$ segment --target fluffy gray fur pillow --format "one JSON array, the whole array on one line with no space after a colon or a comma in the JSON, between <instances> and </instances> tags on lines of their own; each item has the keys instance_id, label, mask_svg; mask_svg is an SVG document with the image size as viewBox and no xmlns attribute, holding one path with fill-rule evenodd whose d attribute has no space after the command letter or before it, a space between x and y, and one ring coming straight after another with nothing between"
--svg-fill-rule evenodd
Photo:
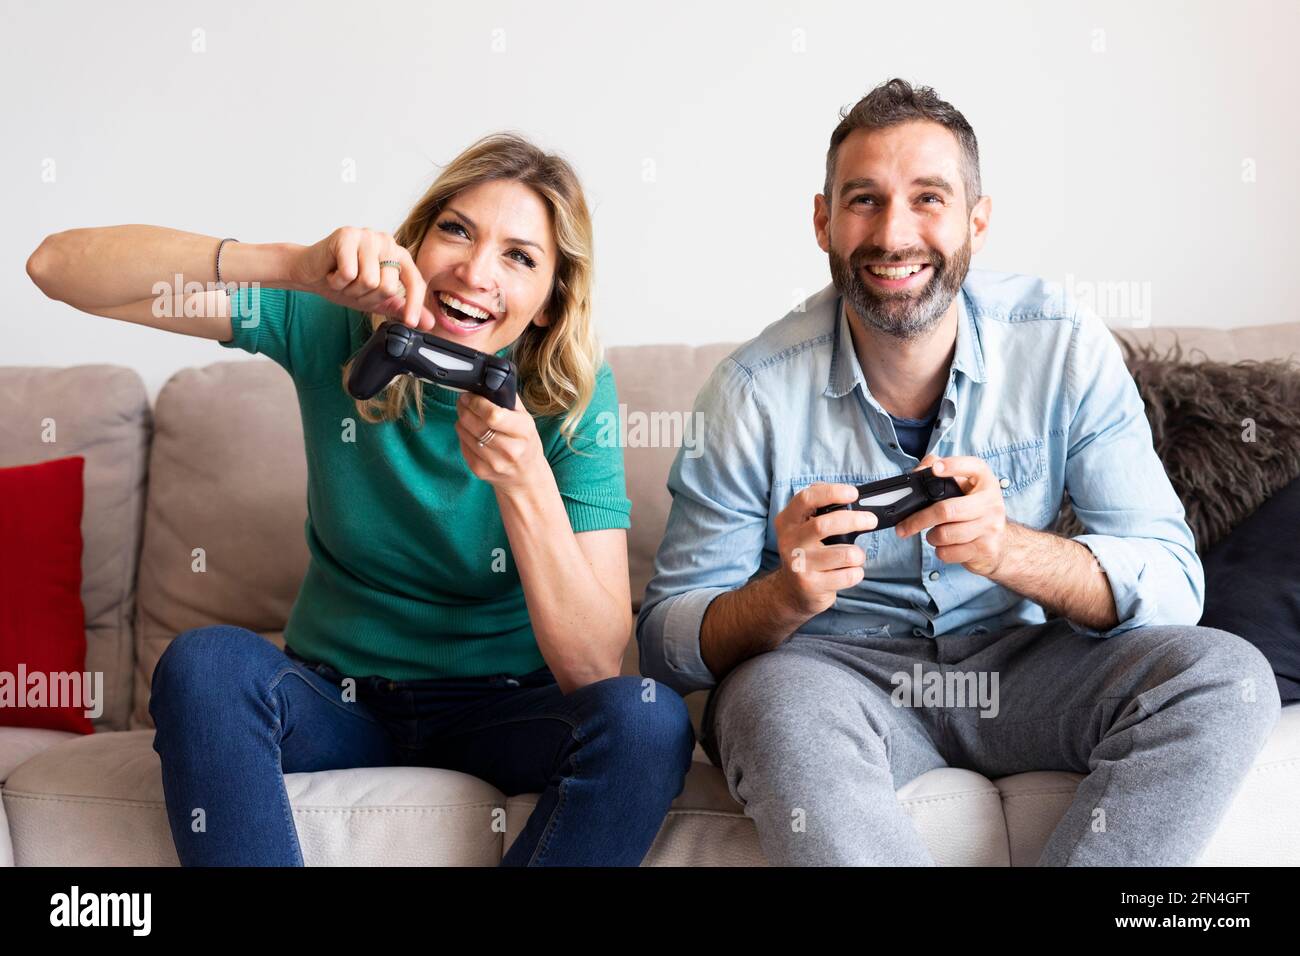
<instances>
[{"instance_id":1,"label":"fluffy gray fur pillow","mask_svg":"<svg viewBox=\"0 0 1300 956\"><path fill-rule=\"evenodd\" d=\"M1224 362L1185 360L1178 342L1167 355L1158 355L1152 345L1137 347L1120 338L1123 354L1143 399L1156 451L1185 510L1201 556L1273 494L1300 475L1300 365L1287 360ZM1053 530L1070 537L1085 532L1069 505L1068 492ZM1249 440L1247 419L1254 422L1254 441Z\"/></svg>"}]
</instances>

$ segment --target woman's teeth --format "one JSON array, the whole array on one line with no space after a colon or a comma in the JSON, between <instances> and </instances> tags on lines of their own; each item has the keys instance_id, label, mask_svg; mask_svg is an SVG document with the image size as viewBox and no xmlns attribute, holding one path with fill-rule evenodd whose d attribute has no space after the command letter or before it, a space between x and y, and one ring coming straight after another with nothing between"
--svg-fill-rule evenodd
<instances>
[{"instance_id":1,"label":"woman's teeth","mask_svg":"<svg viewBox=\"0 0 1300 956\"><path fill-rule=\"evenodd\" d=\"M918 272L923 268L925 264L917 264L919 265L897 266L868 266L869 271L874 275L886 278L904 278Z\"/></svg>"},{"instance_id":2,"label":"woman's teeth","mask_svg":"<svg viewBox=\"0 0 1300 956\"><path fill-rule=\"evenodd\" d=\"M492 319L488 313L460 300L450 294L439 292L438 297L448 318L460 325L471 327L479 326Z\"/></svg>"}]
</instances>

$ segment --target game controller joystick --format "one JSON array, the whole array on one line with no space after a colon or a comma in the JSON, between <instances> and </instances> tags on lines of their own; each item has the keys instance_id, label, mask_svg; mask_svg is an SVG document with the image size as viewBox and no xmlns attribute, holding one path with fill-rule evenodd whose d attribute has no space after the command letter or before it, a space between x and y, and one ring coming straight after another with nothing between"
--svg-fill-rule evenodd
<instances>
[{"instance_id":1,"label":"game controller joystick","mask_svg":"<svg viewBox=\"0 0 1300 956\"><path fill-rule=\"evenodd\" d=\"M953 478L934 476L930 467L858 486L858 498L853 503L828 505L816 510L816 516L839 510L870 511L877 516L878 522L875 528L864 531L833 535L821 540L823 544L851 544L860 535L892 527L909 516L937 501L964 495L958 484Z\"/></svg>"},{"instance_id":2,"label":"game controller joystick","mask_svg":"<svg viewBox=\"0 0 1300 956\"><path fill-rule=\"evenodd\" d=\"M517 368L510 360L475 350L410 327L399 321L389 320L376 329L354 362L347 384L347 390L354 398L363 400L373 397L398 374L406 373L449 389L482 395L501 407L514 410L517 390Z\"/></svg>"}]
</instances>

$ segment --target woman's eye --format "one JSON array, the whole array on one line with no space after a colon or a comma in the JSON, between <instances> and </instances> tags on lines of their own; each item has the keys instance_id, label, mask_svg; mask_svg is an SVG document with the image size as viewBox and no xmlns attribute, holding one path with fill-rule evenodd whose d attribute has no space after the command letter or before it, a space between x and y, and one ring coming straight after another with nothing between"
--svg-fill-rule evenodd
<instances>
[{"instance_id":1,"label":"woman's eye","mask_svg":"<svg viewBox=\"0 0 1300 956\"><path fill-rule=\"evenodd\" d=\"M458 222L448 220L438 224L438 228L443 231L452 234L458 234L462 236L469 237L463 226ZM521 250L511 250L509 255L519 257L515 260L531 269L536 267L535 261L529 256Z\"/></svg>"}]
</instances>

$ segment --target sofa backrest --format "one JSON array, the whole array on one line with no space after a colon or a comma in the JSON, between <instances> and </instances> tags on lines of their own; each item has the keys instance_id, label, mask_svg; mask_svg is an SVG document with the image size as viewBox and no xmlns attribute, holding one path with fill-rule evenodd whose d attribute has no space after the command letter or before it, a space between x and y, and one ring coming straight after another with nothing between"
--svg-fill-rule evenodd
<instances>
[{"instance_id":1,"label":"sofa backrest","mask_svg":"<svg viewBox=\"0 0 1300 956\"><path fill-rule=\"evenodd\" d=\"M233 360L177 372L160 391L151 415L140 378L133 370L109 366L0 368L0 467L80 454L86 457L87 500L83 526L85 545L83 595L87 613L88 669L104 671L108 703L98 726L103 729L149 728L148 685L158 658L176 633L205 624L226 623L247 627L282 645L282 633L309 558L304 538L306 467L296 396L288 376L269 360ZM633 506L628 558L634 602L639 604L666 521L670 499L664 482L679 443L693 438L688 413L706 376L734 347L722 342L703 346L663 345L614 347L607 350L623 408L627 486ZM1300 322L1224 330L1195 327L1115 330L1120 338L1168 349L1177 335L1187 357L1229 361L1300 356ZM40 442L40 422L48 416L60 422L55 445Z\"/></svg>"},{"instance_id":2,"label":"sofa backrest","mask_svg":"<svg viewBox=\"0 0 1300 956\"><path fill-rule=\"evenodd\" d=\"M283 647L282 633L309 559L304 532L306 513L306 466L302 427L293 383L283 369L269 360L229 360L177 372L160 390L155 406L149 489L137 589L134 688L131 729L153 727L148 711L150 683L156 662L175 635L196 627L219 623L241 626L260 633Z\"/></svg>"},{"instance_id":3,"label":"sofa backrest","mask_svg":"<svg viewBox=\"0 0 1300 956\"><path fill-rule=\"evenodd\" d=\"M132 625L137 563L146 490L148 445L151 413L143 381L133 369L101 364L72 367L0 367L0 468L31 464L79 455L85 458L81 597L84 606L87 647L86 670L104 673L104 710L92 722L98 731L127 729L134 653ZM22 502L2 501L0 508L20 508Z\"/></svg>"}]
</instances>

